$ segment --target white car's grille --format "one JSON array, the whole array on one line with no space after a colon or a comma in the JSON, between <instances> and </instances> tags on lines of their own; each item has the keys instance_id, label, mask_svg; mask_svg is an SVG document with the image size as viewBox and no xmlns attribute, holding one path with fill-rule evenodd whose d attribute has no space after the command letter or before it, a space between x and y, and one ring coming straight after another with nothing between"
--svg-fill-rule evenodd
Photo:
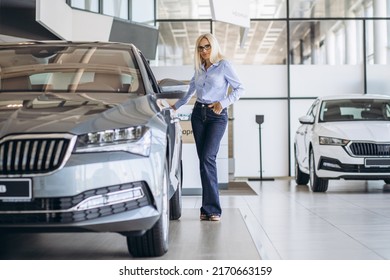
<instances>
[{"instance_id":1,"label":"white car's grille","mask_svg":"<svg viewBox=\"0 0 390 280\"><path fill-rule=\"evenodd\" d=\"M59 168L64 162L70 152L72 137L68 135L57 135L50 137L42 135L34 135L33 139L22 136L9 137L4 139L0 142L0 175L17 175L42 174L49 173Z\"/></svg>"},{"instance_id":2,"label":"white car's grille","mask_svg":"<svg viewBox=\"0 0 390 280\"><path fill-rule=\"evenodd\" d=\"M390 143L383 144L373 143L368 143L358 142L356 143L352 143L349 148L353 155L358 156L390 156Z\"/></svg>"}]
</instances>

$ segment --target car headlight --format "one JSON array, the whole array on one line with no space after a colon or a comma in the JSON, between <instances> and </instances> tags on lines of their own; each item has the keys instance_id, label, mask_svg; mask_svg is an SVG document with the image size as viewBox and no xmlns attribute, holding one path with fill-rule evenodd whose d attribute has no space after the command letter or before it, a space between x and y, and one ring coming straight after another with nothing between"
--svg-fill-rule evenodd
<instances>
[{"instance_id":1,"label":"car headlight","mask_svg":"<svg viewBox=\"0 0 390 280\"><path fill-rule=\"evenodd\" d=\"M144 156L149 156L151 144L151 133L150 129L144 126L133 127L116 129L94 132L78 136L76 148L75 152L78 153L92 152L123 151Z\"/></svg>"},{"instance_id":2,"label":"car headlight","mask_svg":"<svg viewBox=\"0 0 390 280\"><path fill-rule=\"evenodd\" d=\"M322 145L333 145L344 146L348 144L349 142L349 140L336 138L331 137L327 137L321 136L319 138L319 144Z\"/></svg>"}]
</instances>

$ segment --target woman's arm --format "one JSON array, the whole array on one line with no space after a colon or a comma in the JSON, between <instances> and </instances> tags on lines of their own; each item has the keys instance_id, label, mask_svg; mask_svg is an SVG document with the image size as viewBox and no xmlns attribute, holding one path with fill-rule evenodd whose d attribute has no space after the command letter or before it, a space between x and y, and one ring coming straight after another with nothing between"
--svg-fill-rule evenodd
<instances>
[{"instance_id":1,"label":"woman's arm","mask_svg":"<svg viewBox=\"0 0 390 280\"><path fill-rule=\"evenodd\" d=\"M226 98L220 101L221 104L223 108L225 108L237 101L243 95L245 91L243 86L237 74L232 66L229 61L224 61L224 75L225 79L232 89L232 93L228 94Z\"/></svg>"}]
</instances>

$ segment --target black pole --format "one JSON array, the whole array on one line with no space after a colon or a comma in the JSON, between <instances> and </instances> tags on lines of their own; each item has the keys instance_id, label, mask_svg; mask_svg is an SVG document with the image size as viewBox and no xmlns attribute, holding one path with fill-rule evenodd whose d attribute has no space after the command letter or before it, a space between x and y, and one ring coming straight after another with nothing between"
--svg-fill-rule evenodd
<instances>
[{"instance_id":1,"label":"black pole","mask_svg":"<svg viewBox=\"0 0 390 280\"><path fill-rule=\"evenodd\" d=\"M259 126L259 153L260 171L260 177L258 178L248 178L249 181L268 181L272 181L275 179L271 178L263 178L262 173L262 146L261 141L262 143L261 134L261 125L264 121L264 115L256 115L256 117L255 119Z\"/></svg>"},{"instance_id":2,"label":"black pole","mask_svg":"<svg viewBox=\"0 0 390 280\"><path fill-rule=\"evenodd\" d=\"M262 180L262 148L261 141L262 143L261 136L261 124L259 124L259 151L260 167L260 180Z\"/></svg>"}]
</instances>

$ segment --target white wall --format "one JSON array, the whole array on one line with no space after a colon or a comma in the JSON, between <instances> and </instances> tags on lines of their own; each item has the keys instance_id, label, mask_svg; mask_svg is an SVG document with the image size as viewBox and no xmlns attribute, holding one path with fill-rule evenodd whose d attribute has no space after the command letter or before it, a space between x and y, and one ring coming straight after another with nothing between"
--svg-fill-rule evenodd
<instances>
[{"instance_id":1,"label":"white wall","mask_svg":"<svg viewBox=\"0 0 390 280\"><path fill-rule=\"evenodd\" d=\"M290 70L290 84L291 88L290 93L291 97L306 97L330 95L352 93L363 93L363 86L364 76L363 65L291 65Z\"/></svg>"},{"instance_id":2,"label":"white wall","mask_svg":"<svg viewBox=\"0 0 390 280\"><path fill-rule=\"evenodd\" d=\"M367 79L368 81L367 92L373 94L390 94L390 66L388 65L368 65L367 68Z\"/></svg>"},{"instance_id":3,"label":"white wall","mask_svg":"<svg viewBox=\"0 0 390 280\"><path fill-rule=\"evenodd\" d=\"M263 177L286 176L288 173L288 162L287 157L288 153L287 110L287 100L240 100L234 106L234 124L233 128L235 168L234 176L239 177L259 177L260 175L259 125L255 121L255 115L264 115L264 122L261 126L262 163Z\"/></svg>"}]
</instances>

